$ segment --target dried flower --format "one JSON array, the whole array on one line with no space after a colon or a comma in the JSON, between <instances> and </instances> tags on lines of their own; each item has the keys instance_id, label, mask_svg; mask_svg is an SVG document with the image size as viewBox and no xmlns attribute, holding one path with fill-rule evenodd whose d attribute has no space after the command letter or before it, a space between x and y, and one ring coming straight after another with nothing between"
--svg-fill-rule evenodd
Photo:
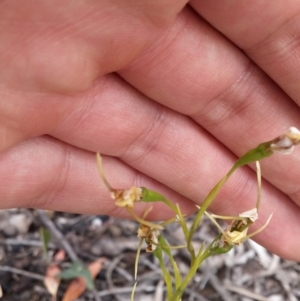
<instances>
[{"instance_id":1,"label":"dried flower","mask_svg":"<svg viewBox=\"0 0 300 301\"><path fill-rule=\"evenodd\" d=\"M110 192L111 197L115 200L115 204L120 207L124 207L133 208L135 202L141 200L143 196L143 189L139 187L132 187L129 189L116 189L111 187L104 174L101 155L98 152L96 155L98 170L103 182L107 188Z\"/></svg>"},{"instance_id":2,"label":"dried flower","mask_svg":"<svg viewBox=\"0 0 300 301\"><path fill-rule=\"evenodd\" d=\"M147 245L146 252L152 252L156 249L158 242L158 238L157 238L159 235L160 234L158 230L155 230L148 226L143 224L142 223L137 231L138 235L139 238L144 239Z\"/></svg>"},{"instance_id":3,"label":"dried flower","mask_svg":"<svg viewBox=\"0 0 300 301\"><path fill-rule=\"evenodd\" d=\"M142 188L136 187L131 187L130 189L124 190L126 189L122 189L116 190L118 189L113 189L111 192L111 197L115 200L115 204L120 207L124 207L128 206L129 208L133 208L134 204L136 201L140 201L142 198Z\"/></svg>"},{"instance_id":4,"label":"dried flower","mask_svg":"<svg viewBox=\"0 0 300 301\"><path fill-rule=\"evenodd\" d=\"M137 231L138 237L144 239L146 238L150 230L150 227L149 227L145 225L141 224L138 230Z\"/></svg>"},{"instance_id":5,"label":"dried flower","mask_svg":"<svg viewBox=\"0 0 300 301\"><path fill-rule=\"evenodd\" d=\"M158 243L158 239L159 231L155 230L149 233L149 235L148 239L146 239L147 246L146 251L147 252L153 252L156 248Z\"/></svg>"},{"instance_id":6,"label":"dried flower","mask_svg":"<svg viewBox=\"0 0 300 301\"><path fill-rule=\"evenodd\" d=\"M249 238L257 234L263 230L268 225L272 215L272 213L265 224L261 228L250 234L247 234L249 228L258 218L258 209L260 205L261 193L262 186L261 185L261 172L260 165L258 161L256 161L257 174L258 190L257 200L255 208L246 211L241 213L237 217L231 216L225 217L217 215L210 214L206 212L205 213L213 223L217 226L221 233L220 237L214 241L213 248L222 248L225 246L230 246L239 245ZM234 221L230 224L224 231L216 221L215 218L230 219Z\"/></svg>"}]
</instances>

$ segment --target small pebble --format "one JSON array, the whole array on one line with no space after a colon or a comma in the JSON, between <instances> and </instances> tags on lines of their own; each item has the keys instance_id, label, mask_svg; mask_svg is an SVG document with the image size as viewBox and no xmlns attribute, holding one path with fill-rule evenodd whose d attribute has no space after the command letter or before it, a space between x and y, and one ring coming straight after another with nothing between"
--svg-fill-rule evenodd
<instances>
[{"instance_id":1,"label":"small pebble","mask_svg":"<svg viewBox=\"0 0 300 301\"><path fill-rule=\"evenodd\" d=\"M31 296L31 292L29 291L25 291L25 292L21 294L19 300L22 301L27 301L32 299Z\"/></svg>"},{"instance_id":2,"label":"small pebble","mask_svg":"<svg viewBox=\"0 0 300 301\"><path fill-rule=\"evenodd\" d=\"M112 224L109 228L109 230L112 236L116 238L116 237L120 237L122 235L122 231L120 227L116 225Z\"/></svg>"},{"instance_id":3,"label":"small pebble","mask_svg":"<svg viewBox=\"0 0 300 301\"><path fill-rule=\"evenodd\" d=\"M31 215L30 215L22 213L19 214L15 214L11 215L8 222L11 226L15 227L20 234L24 234L28 232L29 228L33 221Z\"/></svg>"},{"instance_id":4,"label":"small pebble","mask_svg":"<svg viewBox=\"0 0 300 301\"><path fill-rule=\"evenodd\" d=\"M18 233L17 228L10 224L8 224L2 231L5 237L13 237L17 235Z\"/></svg>"},{"instance_id":5,"label":"small pebble","mask_svg":"<svg viewBox=\"0 0 300 301\"><path fill-rule=\"evenodd\" d=\"M102 218L97 217L93 219L90 224L90 230L95 231L96 231L101 228L101 227L103 223L101 219Z\"/></svg>"},{"instance_id":6,"label":"small pebble","mask_svg":"<svg viewBox=\"0 0 300 301\"><path fill-rule=\"evenodd\" d=\"M276 294L269 296L268 299L270 301L285 301L282 295Z\"/></svg>"},{"instance_id":7,"label":"small pebble","mask_svg":"<svg viewBox=\"0 0 300 301\"><path fill-rule=\"evenodd\" d=\"M102 255L102 249L101 244L100 242L96 242L96 243L92 245L91 249L91 253L96 256L98 256Z\"/></svg>"}]
</instances>

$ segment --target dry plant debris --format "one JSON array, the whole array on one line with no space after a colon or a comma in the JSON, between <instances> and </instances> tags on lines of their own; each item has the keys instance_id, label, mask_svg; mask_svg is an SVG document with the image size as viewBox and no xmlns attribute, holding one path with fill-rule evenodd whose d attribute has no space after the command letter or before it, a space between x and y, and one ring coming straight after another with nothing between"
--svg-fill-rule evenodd
<instances>
[{"instance_id":1,"label":"dry plant debris","mask_svg":"<svg viewBox=\"0 0 300 301\"><path fill-rule=\"evenodd\" d=\"M295 301L300 299L300 264L283 260L250 240L226 254L214 257L207 261L197 273L195 278L183 297L183 301L224 301L229 294L231 301L265 300L272 301ZM138 239L134 230L138 228L138 224L132 221L107 219L103 217L103 223L97 229L91 230L94 220L102 217L84 216L68 214L55 213L52 220L70 243L80 258L86 263L91 262L102 256L106 256L107 260L101 272L95 279L95 286L100 301L128 301L132 290L135 255ZM39 238L39 225L36 220L26 233L8 238L0 231L0 282L3 292L2 301L26 300L52 301L52 297L42 283L46 274L47 265L43 257L42 244ZM141 253L138 277L138 285L135 295L136 301L164 301L161 292L161 273L157 262L151 253ZM204 240L208 242L212 240L219 231L206 219L197 233L197 240L199 244ZM167 239L172 244L183 239L180 229L177 225L172 225L165 233ZM181 270L185 270L189 268L186 254L182 248L174 251ZM62 281L59 288L57 301L61 300L70 282ZM86 291L77 301L96 300L92 293ZM60 247L52 240L48 251L51 258ZM215 289L219 284L223 290ZM15 210L20 213L24 210ZM9 215L15 213L8 211Z\"/></svg>"}]
</instances>

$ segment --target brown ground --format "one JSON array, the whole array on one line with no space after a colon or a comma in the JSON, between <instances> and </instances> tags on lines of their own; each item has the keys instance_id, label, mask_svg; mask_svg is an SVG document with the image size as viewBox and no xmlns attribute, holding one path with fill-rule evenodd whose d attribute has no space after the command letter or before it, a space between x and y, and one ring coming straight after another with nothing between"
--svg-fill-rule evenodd
<instances>
[{"instance_id":1,"label":"brown ground","mask_svg":"<svg viewBox=\"0 0 300 301\"><path fill-rule=\"evenodd\" d=\"M209 258L199 271L183 297L183 301L248 301L252 300L273 301L293 301L300 300L300 264L283 260L267 251L250 240L226 254ZM51 218L60 232L69 243L79 258L85 263L89 263L103 256L107 258L104 267L95 280L96 291L87 291L77 300L116 301L130 300L130 294L134 282L133 278L135 254L138 243L136 232L137 226L135 222L114 219L101 216L86 216L61 213L54 213ZM51 301L51 297L42 282L47 267L47 263L43 256L39 234L41 222L37 211L22 210L0 211L0 282L3 293L2 301L47 301ZM165 301L163 283L158 263L150 253L142 252L139 265L138 284L135 296L135 301ZM205 221L198 232L199 246L201 241L211 241L218 233L209 221ZM173 245L178 245L182 240L182 234L176 225L172 225L164 232L164 236ZM175 250L176 260L183 274L187 271L189 262L187 254L184 250ZM50 259L59 248L59 243L52 239L48 252ZM63 281L60 285L58 293L58 301L61 300L69 281ZM70 261L68 257L62 264L62 268L70 266ZM21 272L30 272L27 276Z\"/></svg>"}]
</instances>

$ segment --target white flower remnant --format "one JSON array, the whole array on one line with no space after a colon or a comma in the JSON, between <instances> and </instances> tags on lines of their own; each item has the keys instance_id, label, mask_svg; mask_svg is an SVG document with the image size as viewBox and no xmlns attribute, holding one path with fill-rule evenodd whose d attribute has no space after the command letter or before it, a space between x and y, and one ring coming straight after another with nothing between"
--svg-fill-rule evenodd
<instances>
[{"instance_id":1,"label":"white flower remnant","mask_svg":"<svg viewBox=\"0 0 300 301\"><path fill-rule=\"evenodd\" d=\"M240 214L239 213L239 217L249 218L252 222L255 222L258 218L258 212L257 208L252 208L254 209L251 209Z\"/></svg>"},{"instance_id":2,"label":"white flower remnant","mask_svg":"<svg viewBox=\"0 0 300 301\"><path fill-rule=\"evenodd\" d=\"M291 127L285 134L278 137L270 146L271 150L273 151L277 151L284 154L289 154L293 151L294 147L298 144L300 144L300 132L297 128L293 127Z\"/></svg>"}]
</instances>

